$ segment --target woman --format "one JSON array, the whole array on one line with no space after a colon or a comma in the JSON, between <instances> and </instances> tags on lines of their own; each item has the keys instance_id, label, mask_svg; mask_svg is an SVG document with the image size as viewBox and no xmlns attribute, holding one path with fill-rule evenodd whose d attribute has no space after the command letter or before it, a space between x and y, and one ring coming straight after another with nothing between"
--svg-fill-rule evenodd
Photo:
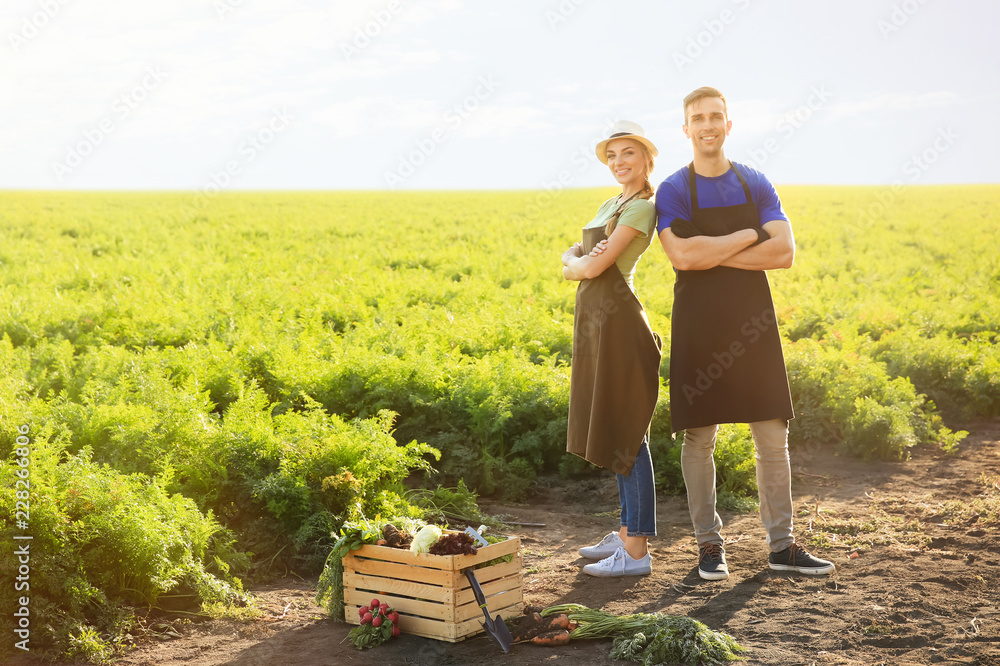
<instances>
[{"instance_id":1,"label":"woman","mask_svg":"<svg viewBox=\"0 0 1000 666\"><path fill-rule=\"evenodd\" d=\"M622 188L621 194L606 201L592 221L583 228L583 241L569 248L562 256L564 278L579 281L576 300L567 450L616 473L621 503L621 529L610 533L599 544L581 549L581 556L600 561L584 566L584 572L597 576L647 575L652 570L646 539L656 535L653 472L647 437L659 386L660 345L632 288L636 264L653 239L656 220L650 176L657 150L638 124L622 120L614 125L611 136L597 145L597 156L607 165ZM597 244L606 239L604 252L592 252Z\"/></svg>"}]
</instances>

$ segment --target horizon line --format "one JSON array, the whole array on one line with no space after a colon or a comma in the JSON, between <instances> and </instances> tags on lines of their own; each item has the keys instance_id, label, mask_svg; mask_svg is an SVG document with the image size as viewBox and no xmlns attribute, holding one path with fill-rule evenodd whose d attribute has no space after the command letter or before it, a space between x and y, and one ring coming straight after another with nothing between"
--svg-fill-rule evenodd
<instances>
[{"instance_id":1,"label":"horizon line","mask_svg":"<svg viewBox=\"0 0 1000 666\"><path fill-rule=\"evenodd\" d=\"M18 188L10 188L0 187L0 193L158 193L189 194L211 198L228 194L275 193L351 193L355 192L397 194L432 192L452 192L531 193L560 191L607 190L620 189L617 185L588 185L582 186L555 188L533 188L521 187L499 188L462 187L450 188L402 188L398 189L378 188L237 188L208 192L202 189L168 188L113 188L70 188L54 189L38 187ZM1000 186L1000 182L926 183L902 183L898 181L886 183L774 183L775 187L878 188L895 187L911 189L943 187Z\"/></svg>"}]
</instances>

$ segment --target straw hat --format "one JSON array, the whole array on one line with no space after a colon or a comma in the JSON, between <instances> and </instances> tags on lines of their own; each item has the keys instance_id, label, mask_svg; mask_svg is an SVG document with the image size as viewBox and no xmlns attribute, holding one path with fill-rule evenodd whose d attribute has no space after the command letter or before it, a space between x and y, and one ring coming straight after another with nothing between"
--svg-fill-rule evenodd
<instances>
[{"instance_id":1,"label":"straw hat","mask_svg":"<svg viewBox=\"0 0 1000 666\"><path fill-rule=\"evenodd\" d=\"M636 123L624 120L620 120L613 125L610 136L596 145L596 153L601 162L607 164L607 154L606 149L607 145L611 140L621 138L629 138L638 142L645 146L651 156L656 157L658 152L654 144L644 136L644 131L642 127Z\"/></svg>"}]
</instances>

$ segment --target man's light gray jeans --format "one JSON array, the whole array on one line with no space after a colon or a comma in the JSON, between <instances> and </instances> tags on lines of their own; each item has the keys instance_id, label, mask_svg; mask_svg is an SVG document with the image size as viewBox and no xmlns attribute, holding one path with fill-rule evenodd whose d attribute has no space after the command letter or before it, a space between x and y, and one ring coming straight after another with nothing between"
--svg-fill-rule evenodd
<instances>
[{"instance_id":1,"label":"man's light gray jeans","mask_svg":"<svg viewBox=\"0 0 1000 666\"><path fill-rule=\"evenodd\" d=\"M789 547L794 541L792 534L792 507L790 467L787 443L787 420L777 419L749 424L755 444L756 473L760 503L760 515L767 534L767 542L771 552L779 552ZM718 425L686 429L681 456L681 465L686 486L689 509L699 547L712 543L725 544L721 535L722 521L716 509L716 473L713 455Z\"/></svg>"}]
</instances>

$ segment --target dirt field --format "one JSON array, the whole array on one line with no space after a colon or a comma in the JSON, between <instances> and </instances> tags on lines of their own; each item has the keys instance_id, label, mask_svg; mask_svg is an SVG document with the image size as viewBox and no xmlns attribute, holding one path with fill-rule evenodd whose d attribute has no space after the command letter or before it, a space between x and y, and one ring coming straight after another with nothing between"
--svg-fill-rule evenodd
<instances>
[{"instance_id":1,"label":"dirt field","mask_svg":"<svg viewBox=\"0 0 1000 666\"><path fill-rule=\"evenodd\" d=\"M487 511L510 514L517 521L545 523L545 528L522 528L526 603L541 605L574 602L619 613L660 611L696 617L713 629L727 631L752 650L743 664L800 664L1000 664L1000 422L964 425L972 433L955 456L919 449L907 463L864 463L819 449L792 452L798 540L816 554L836 561L837 573L817 578L768 570L764 537L758 515L723 513L731 578L717 582L701 581L696 572L697 553L683 496L658 499L659 538L652 540L653 575L639 578L597 579L581 574L577 550L616 528L617 489L611 476L576 483L549 479L528 505L486 505ZM456 645L405 635L371 651L357 652L344 639L350 626L328 620L312 602L315 581L295 578L254 590L263 600L266 618L244 624L230 621L172 622L178 638L163 640L146 637L135 651L115 662L121 666L186 666L274 664L428 665L513 664L612 664L609 641L577 641L559 649L517 644L507 656L483 635Z\"/></svg>"}]
</instances>

